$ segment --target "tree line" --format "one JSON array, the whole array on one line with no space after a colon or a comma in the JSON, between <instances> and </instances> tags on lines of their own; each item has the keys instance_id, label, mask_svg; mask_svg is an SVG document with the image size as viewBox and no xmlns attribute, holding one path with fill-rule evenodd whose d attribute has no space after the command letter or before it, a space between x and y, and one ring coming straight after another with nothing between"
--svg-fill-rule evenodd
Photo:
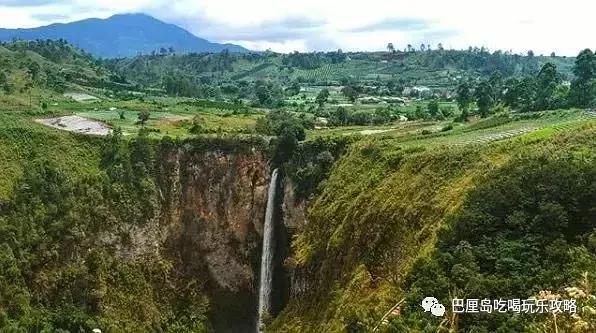
<instances>
[{"instance_id":1,"label":"tree line","mask_svg":"<svg viewBox=\"0 0 596 333\"><path fill-rule=\"evenodd\" d=\"M497 71L489 77L475 81L464 81L457 87L456 98L459 107L462 112L462 120L470 114L472 106L476 105L478 114L483 117L488 116L499 103L512 109L523 112L573 107L584 108L594 107L596 103L596 55L589 49L585 49L577 56L573 69L574 79L570 82L564 81L555 64L549 62L543 65L537 74L519 77L512 77L506 80Z\"/></svg>"}]
</instances>

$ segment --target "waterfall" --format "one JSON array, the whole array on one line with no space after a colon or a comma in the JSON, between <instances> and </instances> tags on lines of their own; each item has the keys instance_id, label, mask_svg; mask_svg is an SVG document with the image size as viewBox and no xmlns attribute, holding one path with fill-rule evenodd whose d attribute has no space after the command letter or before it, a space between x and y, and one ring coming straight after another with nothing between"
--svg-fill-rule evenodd
<instances>
[{"instance_id":1,"label":"waterfall","mask_svg":"<svg viewBox=\"0 0 596 333\"><path fill-rule=\"evenodd\" d=\"M260 328L264 314L269 313L271 302L271 294L273 275L273 249L275 233L274 232L274 213L278 173L278 169L274 169L272 173L268 190L268 196L263 233L263 240L260 277L258 311L257 332L261 332Z\"/></svg>"}]
</instances>

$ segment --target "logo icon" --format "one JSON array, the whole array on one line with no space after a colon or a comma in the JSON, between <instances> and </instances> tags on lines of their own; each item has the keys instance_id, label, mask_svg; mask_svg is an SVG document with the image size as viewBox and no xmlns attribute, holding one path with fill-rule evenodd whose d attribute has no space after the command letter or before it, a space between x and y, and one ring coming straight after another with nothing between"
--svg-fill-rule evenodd
<instances>
[{"instance_id":1,"label":"logo icon","mask_svg":"<svg viewBox=\"0 0 596 333\"><path fill-rule=\"evenodd\" d=\"M439 303L437 299L433 297L427 297L423 299L421 304L425 312L431 312L432 315L439 317L443 316L445 312L446 311L444 306L443 305Z\"/></svg>"}]
</instances>

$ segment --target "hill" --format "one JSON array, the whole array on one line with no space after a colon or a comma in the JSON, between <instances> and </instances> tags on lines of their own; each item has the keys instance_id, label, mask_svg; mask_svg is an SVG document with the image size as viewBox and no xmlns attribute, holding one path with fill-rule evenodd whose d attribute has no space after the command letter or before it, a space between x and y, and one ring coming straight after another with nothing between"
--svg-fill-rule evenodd
<instances>
[{"instance_id":1,"label":"hill","mask_svg":"<svg viewBox=\"0 0 596 333\"><path fill-rule=\"evenodd\" d=\"M571 57L527 56L505 53L500 51L490 52L483 49L474 48L467 50L436 50L420 52L401 52L393 54L385 52L328 52L280 54L267 52L261 53L225 54L145 55L131 58L110 60L106 62L106 66L135 82L156 87L162 86L164 80L170 73L179 78L186 78L197 83L208 80L236 84L240 81L270 80L285 85L298 81L301 85L320 86L341 85L357 83L368 86L384 85L389 82L393 86L425 86L437 89L452 89L465 78L478 79L497 73L504 78L517 77L537 73L545 63L554 63L565 81L574 77L571 70L576 58Z\"/></svg>"},{"instance_id":2,"label":"hill","mask_svg":"<svg viewBox=\"0 0 596 333\"><path fill-rule=\"evenodd\" d=\"M452 298L502 299L540 297L546 290L568 299L574 287L584 290L594 283L595 254L593 212L595 166L594 161L594 121L558 125L518 137L497 142L457 146L443 139L440 145L423 144L413 149L390 137L370 138L352 145L345 156L334 165L318 194L308 206L305 222L294 235L292 255L283 262L290 268L294 288L288 305L268 327L269 332L546 332L558 324L559 329L577 325L577 332L593 332L594 315L580 310L574 319L568 314L557 316L555 325L547 315L538 316L509 314L495 315L449 313L445 318L436 318L422 311L420 301L431 294L450 308ZM578 296L578 308L591 302Z\"/></svg>"},{"instance_id":3,"label":"hill","mask_svg":"<svg viewBox=\"0 0 596 333\"><path fill-rule=\"evenodd\" d=\"M189 32L175 25L166 23L144 14L124 14L122 15L115 15L106 19L98 19L94 18L63 24L54 24L41 27L26 29L0 29L0 41L9 41L13 39L31 40L40 39L63 39L76 46L83 49L97 57L112 58L134 56L140 54L147 54L153 51L158 51L162 48L168 49L172 48L177 52L220 52L227 49L232 52L246 52L247 50L237 45L213 43L195 36Z\"/></svg>"}]
</instances>

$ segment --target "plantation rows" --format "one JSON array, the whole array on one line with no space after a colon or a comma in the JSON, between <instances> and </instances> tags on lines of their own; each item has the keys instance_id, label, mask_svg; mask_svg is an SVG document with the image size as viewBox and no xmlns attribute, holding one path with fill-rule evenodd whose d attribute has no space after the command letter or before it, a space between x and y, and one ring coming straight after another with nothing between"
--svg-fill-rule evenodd
<instances>
[{"instance_id":1,"label":"plantation rows","mask_svg":"<svg viewBox=\"0 0 596 333\"><path fill-rule=\"evenodd\" d=\"M537 127L528 126L515 129L507 130L499 132L489 133L481 135L476 136L473 138L466 138L463 140L453 144L457 146L472 144L483 144L491 142L510 138L532 132L538 129Z\"/></svg>"}]
</instances>

